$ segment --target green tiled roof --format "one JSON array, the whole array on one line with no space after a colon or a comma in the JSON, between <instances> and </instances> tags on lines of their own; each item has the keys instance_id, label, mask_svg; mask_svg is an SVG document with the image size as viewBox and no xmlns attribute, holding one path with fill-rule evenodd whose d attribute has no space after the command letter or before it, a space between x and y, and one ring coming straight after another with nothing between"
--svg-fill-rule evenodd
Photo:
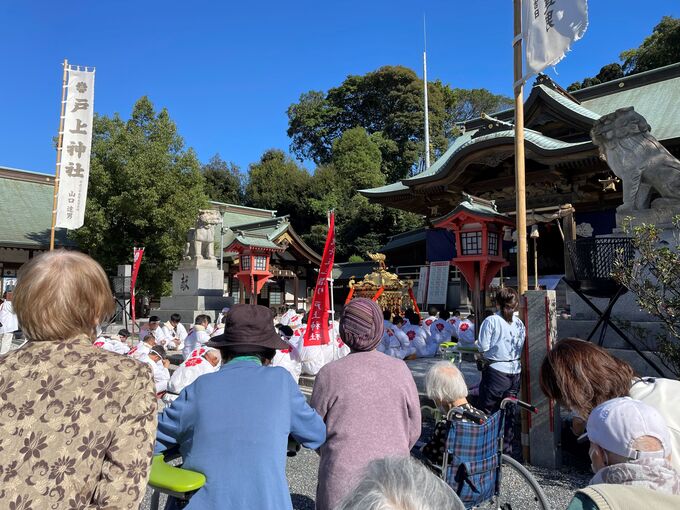
<instances>
[{"instance_id":1,"label":"green tiled roof","mask_svg":"<svg viewBox=\"0 0 680 510\"><path fill-rule=\"evenodd\" d=\"M3 177L0 177L0 184L0 244L4 246L10 246L30 248L49 248L49 243L54 189L51 182L40 183ZM66 229L57 229L56 234L56 245L73 245L66 240Z\"/></svg>"},{"instance_id":2,"label":"green tiled roof","mask_svg":"<svg viewBox=\"0 0 680 510\"><path fill-rule=\"evenodd\" d=\"M594 121L598 120L600 118L601 114L594 112L589 109L582 104L579 104L573 101L549 87L541 84L535 86L538 88L552 99L567 108L581 115Z\"/></svg>"},{"instance_id":3,"label":"green tiled roof","mask_svg":"<svg viewBox=\"0 0 680 510\"><path fill-rule=\"evenodd\" d=\"M653 136L660 140L666 140L680 137L680 76L672 79L651 83L633 88L623 87L617 94L606 95L583 101L581 105L601 115L609 114L620 108L634 106L635 111L644 117L651 127Z\"/></svg>"}]
</instances>

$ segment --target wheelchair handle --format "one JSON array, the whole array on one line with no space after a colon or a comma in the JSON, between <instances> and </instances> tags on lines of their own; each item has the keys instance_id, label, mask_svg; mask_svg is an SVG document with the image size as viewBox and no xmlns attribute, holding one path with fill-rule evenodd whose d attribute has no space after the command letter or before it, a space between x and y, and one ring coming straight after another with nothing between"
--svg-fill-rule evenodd
<instances>
[{"instance_id":1,"label":"wheelchair handle","mask_svg":"<svg viewBox=\"0 0 680 510\"><path fill-rule=\"evenodd\" d=\"M515 404L526 410L536 414L539 412L538 408L529 403L520 400L514 397L508 397L503 399L500 405L500 408L503 409L509 404Z\"/></svg>"},{"instance_id":2,"label":"wheelchair handle","mask_svg":"<svg viewBox=\"0 0 680 510\"><path fill-rule=\"evenodd\" d=\"M453 407L447 414L447 420L451 420L452 414L456 414L461 415L465 418L474 423L480 425L484 423L485 419L461 407Z\"/></svg>"}]
</instances>

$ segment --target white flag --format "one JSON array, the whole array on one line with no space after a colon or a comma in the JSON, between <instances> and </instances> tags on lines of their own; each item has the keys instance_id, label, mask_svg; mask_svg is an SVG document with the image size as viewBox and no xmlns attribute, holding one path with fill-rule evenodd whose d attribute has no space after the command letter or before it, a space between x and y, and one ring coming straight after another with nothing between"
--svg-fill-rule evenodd
<instances>
[{"instance_id":1,"label":"white flag","mask_svg":"<svg viewBox=\"0 0 680 510\"><path fill-rule=\"evenodd\" d=\"M526 68L524 80L543 71L546 67L557 64L565 55L570 48L571 43L583 37L588 25L587 0L523 0L522 33L525 51Z\"/></svg>"},{"instance_id":2,"label":"white flag","mask_svg":"<svg viewBox=\"0 0 680 510\"><path fill-rule=\"evenodd\" d=\"M71 229L76 229L83 226L87 194L89 174L93 123L94 75L94 71L81 71L75 66L69 66L62 144L61 162L58 170L60 182L58 192L56 226Z\"/></svg>"}]
</instances>

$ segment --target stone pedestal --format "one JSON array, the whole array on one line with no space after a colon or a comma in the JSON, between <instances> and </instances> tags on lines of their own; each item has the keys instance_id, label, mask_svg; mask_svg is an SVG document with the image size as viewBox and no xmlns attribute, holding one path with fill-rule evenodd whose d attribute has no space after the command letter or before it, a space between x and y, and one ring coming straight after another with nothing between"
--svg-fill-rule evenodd
<instances>
[{"instance_id":1,"label":"stone pedestal","mask_svg":"<svg viewBox=\"0 0 680 510\"><path fill-rule=\"evenodd\" d=\"M213 259L194 259L181 262L177 270L173 272L172 280L173 286L172 297L162 297L160 308L152 312L166 322L173 313L179 313L184 323L193 324L195 317L200 314L208 314L214 321L221 310L226 306L231 306L233 302L232 298L224 296L224 272L217 267L217 261Z\"/></svg>"},{"instance_id":2,"label":"stone pedestal","mask_svg":"<svg viewBox=\"0 0 680 510\"><path fill-rule=\"evenodd\" d=\"M530 402L539 409L538 414L531 414L529 434L530 460L531 465L554 468L560 467L562 462L560 442L561 432L561 424L558 407L554 403L547 399L540 389L539 380L540 367L545 356L555 343L557 336L556 309L556 291L529 290L525 295L527 306L527 339L529 358L528 377Z\"/></svg>"}]
</instances>

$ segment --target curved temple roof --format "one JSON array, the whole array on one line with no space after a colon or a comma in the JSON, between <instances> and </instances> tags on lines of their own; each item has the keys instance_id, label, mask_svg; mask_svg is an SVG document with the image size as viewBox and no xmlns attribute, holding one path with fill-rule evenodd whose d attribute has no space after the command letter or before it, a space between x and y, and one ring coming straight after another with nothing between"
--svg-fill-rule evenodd
<instances>
[{"instance_id":1,"label":"curved temple roof","mask_svg":"<svg viewBox=\"0 0 680 510\"><path fill-rule=\"evenodd\" d=\"M680 72L680 63L580 90L570 94L543 75L537 79L525 104L525 121L530 127L535 119L540 124L540 117L546 113L582 133L580 140L568 141L553 138L533 129L524 129L527 159L542 159L561 158L567 155L583 153L591 157L595 148L587 135L594 122L604 115L626 106L632 106L648 120L656 137L660 140L680 139ZM445 184L459 168L458 164L477 151L505 147L514 153L514 126L508 122L513 120L514 110L506 110L495 114L495 118L482 118L471 120L465 124L466 132L455 140L444 154L428 169L416 175L388 185L359 191L365 197L379 201L384 198L412 195L417 188L426 188L435 184Z\"/></svg>"}]
</instances>

